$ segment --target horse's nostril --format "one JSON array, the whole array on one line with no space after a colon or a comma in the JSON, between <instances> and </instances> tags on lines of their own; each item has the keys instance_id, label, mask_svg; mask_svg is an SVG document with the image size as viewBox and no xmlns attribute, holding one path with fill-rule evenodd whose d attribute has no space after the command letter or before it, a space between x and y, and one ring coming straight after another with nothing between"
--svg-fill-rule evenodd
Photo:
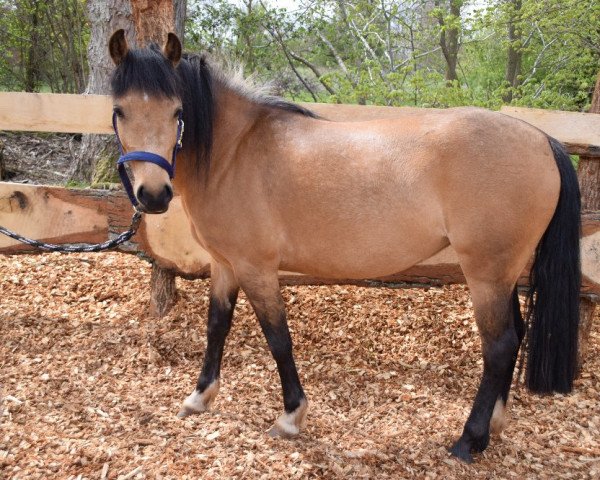
<instances>
[{"instance_id":1,"label":"horse's nostril","mask_svg":"<svg viewBox=\"0 0 600 480\"><path fill-rule=\"evenodd\" d=\"M173 191L171 186L169 185L165 185L164 190L166 201L169 202L173 197Z\"/></svg>"},{"instance_id":2,"label":"horse's nostril","mask_svg":"<svg viewBox=\"0 0 600 480\"><path fill-rule=\"evenodd\" d=\"M143 185L142 187L141 185L138 189L137 193L137 197L140 202L145 203L143 202L144 192L145 194Z\"/></svg>"}]
</instances>

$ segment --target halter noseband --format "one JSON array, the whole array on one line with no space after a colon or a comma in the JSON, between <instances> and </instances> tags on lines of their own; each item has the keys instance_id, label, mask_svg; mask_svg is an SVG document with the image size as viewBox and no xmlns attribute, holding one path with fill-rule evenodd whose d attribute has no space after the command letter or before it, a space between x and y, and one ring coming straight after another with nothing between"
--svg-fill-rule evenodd
<instances>
[{"instance_id":1,"label":"halter noseband","mask_svg":"<svg viewBox=\"0 0 600 480\"><path fill-rule=\"evenodd\" d=\"M131 161L143 161L155 164L165 170L168 174L170 179L174 178L175 168L176 156L182 145L182 140L184 129L184 123L182 117L182 112L179 112L176 143L173 149L171 164L162 156L150 152L142 151L136 151L125 153L119 136L117 125L117 113L114 111L112 119L113 128L115 133L120 152L120 156L117 163L119 175L124 187L131 202L136 210L139 203L133 191L132 185L125 168L125 163Z\"/></svg>"}]
</instances>

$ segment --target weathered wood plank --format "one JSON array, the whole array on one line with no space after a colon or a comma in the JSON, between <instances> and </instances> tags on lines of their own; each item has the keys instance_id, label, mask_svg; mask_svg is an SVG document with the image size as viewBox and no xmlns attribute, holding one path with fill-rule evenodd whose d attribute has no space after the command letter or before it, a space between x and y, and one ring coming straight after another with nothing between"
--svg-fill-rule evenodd
<instances>
[{"instance_id":1,"label":"weathered wood plank","mask_svg":"<svg viewBox=\"0 0 600 480\"><path fill-rule=\"evenodd\" d=\"M72 242L100 242L106 240L109 235L123 231L129 226L132 211L127 197L121 192L110 192L94 190L74 190L55 187L31 186L0 182L0 224L23 234L55 243ZM141 254L153 259L161 267L188 278L203 278L209 275L210 256L194 239L179 197L175 197L167 213L159 215L145 215L138 234L131 241L119 248L123 252ZM281 282L285 284L341 284L376 285L383 283L421 285L438 285L465 282L452 247L448 247L429 259L405 271L379 279L323 279L281 271ZM582 292L600 296L600 211L583 214L582 267L584 275ZM0 254L31 253L31 248L18 245L11 238L0 236ZM527 284L527 276L525 271L520 284Z\"/></svg>"},{"instance_id":2,"label":"weathered wood plank","mask_svg":"<svg viewBox=\"0 0 600 480\"><path fill-rule=\"evenodd\" d=\"M112 99L108 96L93 95L45 94L16 92L0 92L0 130L63 132L111 134ZM566 145L569 153L594 157L600 157L600 120L598 115L574 112L568 112L512 107L502 107L501 113L526 121L555 137ZM407 116L419 111L418 108L307 103L301 104L328 119L336 121L359 121Z\"/></svg>"},{"instance_id":3,"label":"weathered wood plank","mask_svg":"<svg viewBox=\"0 0 600 480\"><path fill-rule=\"evenodd\" d=\"M109 225L107 192L91 190L73 190L56 187L40 187L20 184L0 183L0 225L29 237L51 243L80 242L89 242L94 243L104 241L108 235ZM0 236L0 253L4 251L31 251L31 248L5 236Z\"/></svg>"},{"instance_id":4,"label":"weathered wood plank","mask_svg":"<svg viewBox=\"0 0 600 480\"><path fill-rule=\"evenodd\" d=\"M313 111L324 118L332 121L349 122L376 120L409 116L423 111L423 108L407 107L395 107L367 105L339 104L311 103L301 103L301 105Z\"/></svg>"},{"instance_id":5,"label":"weathered wood plank","mask_svg":"<svg viewBox=\"0 0 600 480\"><path fill-rule=\"evenodd\" d=\"M558 111L505 106L501 108L500 113L526 121L561 141L566 146L569 153L594 157L600 157L600 115L587 113Z\"/></svg>"},{"instance_id":6,"label":"weathered wood plank","mask_svg":"<svg viewBox=\"0 0 600 480\"><path fill-rule=\"evenodd\" d=\"M14 92L0 92L0 130L77 133L112 133L111 117L112 113L112 102L109 97L100 95L44 94L36 93Z\"/></svg>"}]
</instances>

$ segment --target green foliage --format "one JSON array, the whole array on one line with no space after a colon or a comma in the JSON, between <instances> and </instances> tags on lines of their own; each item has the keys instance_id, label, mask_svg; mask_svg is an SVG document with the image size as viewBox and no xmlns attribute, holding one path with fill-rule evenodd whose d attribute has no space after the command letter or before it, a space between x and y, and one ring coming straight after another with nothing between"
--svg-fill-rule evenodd
<instances>
[{"instance_id":1,"label":"green foliage","mask_svg":"<svg viewBox=\"0 0 600 480\"><path fill-rule=\"evenodd\" d=\"M189 50L206 50L241 65L246 76L252 75L258 83L271 83L274 92L298 101L312 101L440 107L474 105L497 109L504 104L570 110L585 110L589 105L600 63L600 0L299 0L284 2L258 0L188 0L185 47ZM20 90L78 92L83 91L87 70L86 48L90 33L84 14L85 0L0 0L0 90ZM456 62L451 66L453 51Z\"/></svg>"},{"instance_id":2,"label":"green foliage","mask_svg":"<svg viewBox=\"0 0 600 480\"><path fill-rule=\"evenodd\" d=\"M80 181L72 180L68 180L65 184L65 188L82 189L89 188L90 186L88 183Z\"/></svg>"},{"instance_id":3,"label":"green foliage","mask_svg":"<svg viewBox=\"0 0 600 480\"><path fill-rule=\"evenodd\" d=\"M188 6L188 47L206 48L242 63L246 74L252 73L263 81L271 81L279 92L297 100L314 100L331 102L442 107L473 105L496 108L508 102L516 105L571 110L584 110L588 107L600 63L600 2L575 0L412 0L408 1L338 0L299 0L287 10L274 7L279 2L218 0L190 2ZM452 40L451 31L457 32L457 80L448 80L449 61L446 55ZM520 63L513 80L508 74L509 48Z\"/></svg>"},{"instance_id":4,"label":"green foliage","mask_svg":"<svg viewBox=\"0 0 600 480\"><path fill-rule=\"evenodd\" d=\"M89 40L89 30L85 15L85 0L0 0L0 73L0 89L7 90L44 91L77 93L84 91L87 78L87 68L86 47Z\"/></svg>"}]
</instances>

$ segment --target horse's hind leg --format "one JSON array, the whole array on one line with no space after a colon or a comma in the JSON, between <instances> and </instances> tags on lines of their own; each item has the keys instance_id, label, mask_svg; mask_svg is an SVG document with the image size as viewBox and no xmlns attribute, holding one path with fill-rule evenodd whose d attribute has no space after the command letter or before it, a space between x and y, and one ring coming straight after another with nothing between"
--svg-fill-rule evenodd
<instances>
[{"instance_id":1,"label":"horse's hind leg","mask_svg":"<svg viewBox=\"0 0 600 480\"><path fill-rule=\"evenodd\" d=\"M502 413L509 389L520 341L515 327L514 308L514 283L497 283L471 280L469 284L472 296L476 320L481 338L484 363L483 376L475 398L473 406L461 436L450 450L454 455L467 462L472 462L471 452L482 452L489 444L490 426L495 408L497 417ZM500 400L502 404L496 404Z\"/></svg>"},{"instance_id":2,"label":"horse's hind leg","mask_svg":"<svg viewBox=\"0 0 600 480\"><path fill-rule=\"evenodd\" d=\"M196 388L186 399L181 410L177 416L181 418L208 410L213 402L219 390L220 367L226 338L230 330L233 313L237 299L239 287L232 271L226 266L214 262L211 266L211 288L207 327L207 343L202 370L198 379Z\"/></svg>"},{"instance_id":3,"label":"horse's hind leg","mask_svg":"<svg viewBox=\"0 0 600 480\"><path fill-rule=\"evenodd\" d=\"M505 412L509 397L509 395L518 354L518 350L525 334L525 325L521 313L517 289L514 288L512 298L512 307L514 327L518 340L518 344L517 351L513 359L510 371L506 378L501 395L496 402L490 423L490 429L491 433L499 434L503 429L505 425Z\"/></svg>"}]
</instances>

